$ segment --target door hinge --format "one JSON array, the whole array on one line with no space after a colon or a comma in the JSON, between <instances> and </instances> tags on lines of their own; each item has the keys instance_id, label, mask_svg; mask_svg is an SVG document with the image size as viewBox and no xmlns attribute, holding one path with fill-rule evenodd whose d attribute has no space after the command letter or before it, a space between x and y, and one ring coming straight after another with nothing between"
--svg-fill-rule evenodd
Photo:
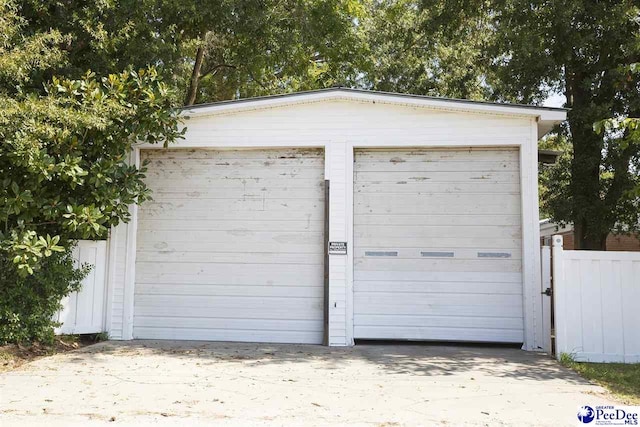
<instances>
[{"instance_id":1,"label":"door hinge","mask_svg":"<svg viewBox=\"0 0 640 427\"><path fill-rule=\"evenodd\" d=\"M552 296L552 290L551 288L547 288L541 293L547 296Z\"/></svg>"}]
</instances>

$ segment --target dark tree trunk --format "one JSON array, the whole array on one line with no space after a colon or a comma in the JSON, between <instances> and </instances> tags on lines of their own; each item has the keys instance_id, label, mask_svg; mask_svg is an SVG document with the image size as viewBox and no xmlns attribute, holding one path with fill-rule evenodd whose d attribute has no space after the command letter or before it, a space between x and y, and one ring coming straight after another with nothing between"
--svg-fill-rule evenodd
<instances>
[{"instance_id":1,"label":"dark tree trunk","mask_svg":"<svg viewBox=\"0 0 640 427\"><path fill-rule=\"evenodd\" d=\"M201 76L201 71L203 63L204 57L204 46L200 46L197 51L196 56L195 62L186 96L185 101L185 105L189 106L194 104L196 100L199 81Z\"/></svg>"},{"instance_id":2,"label":"dark tree trunk","mask_svg":"<svg viewBox=\"0 0 640 427\"><path fill-rule=\"evenodd\" d=\"M606 239L607 233L603 233L603 222L606 216L604 202L601 198L600 169L602 152L603 137L594 131L593 124L600 119L596 110L590 105L591 97L583 85L583 76L577 73L572 73L568 67L566 92L568 107L572 108L567 115L572 137L574 154L571 165L571 179L572 209L574 220L574 228L575 248L585 250L604 250L606 246Z\"/></svg>"}]
</instances>

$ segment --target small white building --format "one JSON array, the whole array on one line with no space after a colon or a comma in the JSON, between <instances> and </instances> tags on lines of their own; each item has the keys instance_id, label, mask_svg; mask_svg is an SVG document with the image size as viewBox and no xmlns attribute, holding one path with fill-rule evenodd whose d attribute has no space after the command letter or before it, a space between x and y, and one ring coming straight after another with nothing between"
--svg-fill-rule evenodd
<instances>
[{"instance_id":1,"label":"small white building","mask_svg":"<svg viewBox=\"0 0 640 427\"><path fill-rule=\"evenodd\" d=\"M106 329L112 339L181 339L306 343L348 346L360 339L435 340L522 343L525 349L538 349L541 305L537 171L537 140L567 116L564 109L500 104L335 88L309 92L200 105L185 109L187 137L168 148L141 145L132 156L137 164L148 162L147 181L155 200L132 208L132 221L111 231L107 280Z\"/></svg>"}]
</instances>

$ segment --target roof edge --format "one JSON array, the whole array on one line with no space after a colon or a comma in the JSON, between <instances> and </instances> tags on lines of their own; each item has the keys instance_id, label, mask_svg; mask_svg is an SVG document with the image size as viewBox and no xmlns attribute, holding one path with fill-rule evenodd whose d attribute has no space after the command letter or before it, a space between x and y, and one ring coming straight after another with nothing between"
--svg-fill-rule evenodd
<instances>
[{"instance_id":1,"label":"roof edge","mask_svg":"<svg viewBox=\"0 0 640 427\"><path fill-rule=\"evenodd\" d=\"M379 91L363 89L339 87L328 88L271 95L253 97L199 104L181 107L180 111L188 111L219 107L229 105L239 105L247 103L298 97L324 93L339 92L378 96L383 96L437 102L448 102L471 105L494 107L502 107L554 112L566 112L570 109L559 107L538 106L527 104L509 103L464 99L452 98L413 94Z\"/></svg>"}]
</instances>

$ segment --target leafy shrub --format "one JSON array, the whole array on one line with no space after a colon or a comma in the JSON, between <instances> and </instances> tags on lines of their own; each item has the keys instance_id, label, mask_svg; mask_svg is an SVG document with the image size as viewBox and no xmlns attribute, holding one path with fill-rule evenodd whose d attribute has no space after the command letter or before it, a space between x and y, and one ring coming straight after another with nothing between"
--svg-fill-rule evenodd
<instances>
[{"instance_id":1,"label":"leafy shrub","mask_svg":"<svg viewBox=\"0 0 640 427\"><path fill-rule=\"evenodd\" d=\"M47 343L52 342L54 337L54 328L59 324L52 318L61 307L61 300L70 293L79 289L83 279L90 271L90 266L75 267L71 249L61 252L55 252L43 259L41 267L32 274L27 276L19 273L16 264L4 253L0 251L0 344L36 341Z\"/></svg>"}]
</instances>

